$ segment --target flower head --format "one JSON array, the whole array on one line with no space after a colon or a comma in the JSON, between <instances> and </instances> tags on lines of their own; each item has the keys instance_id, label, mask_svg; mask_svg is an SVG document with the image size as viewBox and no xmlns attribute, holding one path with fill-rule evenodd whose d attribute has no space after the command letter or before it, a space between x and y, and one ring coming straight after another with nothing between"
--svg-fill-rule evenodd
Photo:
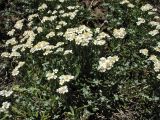
<instances>
[{"instance_id":1,"label":"flower head","mask_svg":"<svg viewBox=\"0 0 160 120\"><path fill-rule=\"evenodd\" d=\"M113 31L113 35L116 39L117 38L123 39L127 33L126 34L125 28L122 28L118 29L114 29Z\"/></svg>"}]
</instances>

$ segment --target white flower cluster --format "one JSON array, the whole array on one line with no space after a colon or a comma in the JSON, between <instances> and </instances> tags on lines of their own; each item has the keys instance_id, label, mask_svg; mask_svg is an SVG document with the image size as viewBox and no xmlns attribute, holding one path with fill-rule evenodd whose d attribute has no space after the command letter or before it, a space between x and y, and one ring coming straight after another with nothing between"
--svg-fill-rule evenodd
<instances>
[{"instance_id":1,"label":"white flower cluster","mask_svg":"<svg viewBox=\"0 0 160 120\"><path fill-rule=\"evenodd\" d=\"M33 14L28 16L28 21L32 21L34 19L32 18L38 17L38 14Z\"/></svg>"},{"instance_id":2,"label":"white flower cluster","mask_svg":"<svg viewBox=\"0 0 160 120\"><path fill-rule=\"evenodd\" d=\"M59 2L63 3L65 0L59 0Z\"/></svg>"},{"instance_id":3,"label":"white flower cluster","mask_svg":"<svg viewBox=\"0 0 160 120\"><path fill-rule=\"evenodd\" d=\"M24 19L17 21L15 25L14 26L15 28L21 30L23 26Z\"/></svg>"},{"instance_id":4,"label":"white flower cluster","mask_svg":"<svg viewBox=\"0 0 160 120\"><path fill-rule=\"evenodd\" d=\"M149 4L145 4L145 5L141 7L142 12L143 11L147 11L153 9L153 6Z\"/></svg>"},{"instance_id":5,"label":"white flower cluster","mask_svg":"<svg viewBox=\"0 0 160 120\"><path fill-rule=\"evenodd\" d=\"M128 0L124 0L119 3L121 4L126 4L130 3Z\"/></svg>"},{"instance_id":6,"label":"white flower cluster","mask_svg":"<svg viewBox=\"0 0 160 120\"><path fill-rule=\"evenodd\" d=\"M37 32L40 33L44 30L43 29L42 27L37 27Z\"/></svg>"},{"instance_id":7,"label":"white flower cluster","mask_svg":"<svg viewBox=\"0 0 160 120\"><path fill-rule=\"evenodd\" d=\"M155 47L154 50L157 50L155 51L160 52L160 42L156 43L159 45Z\"/></svg>"},{"instance_id":8,"label":"white flower cluster","mask_svg":"<svg viewBox=\"0 0 160 120\"><path fill-rule=\"evenodd\" d=\"M0 92L0 96L7 97L11 96L13 92L12 90L6 91L8 90L3 90L1 91Z\"/></svg>"},{"instance_id":9,"label":"white flower cluster","mask_svg":"<svg viewBox=\"0 0 160 120\"><path fill-rule=\"evenodd\" d=\"M3 57L20 57L21 56L19 52L17 52L18 49L22 49L19 51L25 51L26 48L31 48L33 45L32 41L33 42L34 41L36 34L32 31L25 31L23 35L24 36L20 41L21 43L25 41L27 42L23 44L21 44L15 45L17 44L17 40L16 42L15 38L13 38L7 41L6 44L7 45L12 44L10 45L14 45L12 48L12 52L10 53L5 52L0 55Z\"/></svg>"},{"instance_id":10,"label":"white flower cluster","mask_svg":"<svg viewBox=\"0 0 160 120\"><path fill-rule=\"evenodd\" d=\"M44 3L42 5L38 7L39 12L40 11L43 11L49 7Z\"/></svg>"},{"instance_id":11,"label":"white flower cluster","mask_svg":"<svg viewBox=\"0 0 160 120\"><path fill-rule=\"evenodd\" d=\"M48 55L48 54L53 52L54 49L59 48L53 53L57 53L63 51L64 48L60 48L63 44L64 46L64 42L59 42L55 45L50 45L49 42L43 41L38 42L35 46L33 46L30 50L30 52L33 53L37 51L41 51L39 50L46 51L42 54L44 55Z\"/></svg>"},{"instance_id":12,"label":"white flower cluster","mask_svg":"<svg viewBox=\"0 0 160 120\"><path fill-rule=\"evenodd\" d=\"M73 79L74 79L74 76L70 75L62 75L58 77L59 79L59 83L60 85L64 85L64 83L68 82ZM46 76L47 78L47 80L56 79L57 79L57 75L56 75L58 71L56 68L55 70L53 70L52 74L51 72L47 72ZM68 88L65 84L65 86L62 86L55 91L59 93L62 94L67 93L68 92Z\"/></svg>"},{"instance_id":13,"label":"white flower cluster","mask_svg":"<svg viewBox=\"0 0 160 120\"><path fill-rule=\"evenodd\" d=\"M6 57L7 59L10 55L11 54L7 52L3 52L2 54L1 52L1 57Z\"/></svg>"},{"instance_id":14,"label":"white flower cluster","mask_svg":"<svg viewBox=\"0 0 160 120\"><path fill-rule=\"evenodd\" d=\"M102 72L106 72L106 70L110 70L113 66L114 63L119 60L119 57L117 56L112 56L114 57L111 56L107 57L109 58L101 57L99 61L99 65L97 69L98 69L98 71Z\"/></svg>"},{"instance_id":15,"label":"white flower cluster","mask_svg":"<svg viewBox=\"0 0 160 120\"><path fill-rule=\"evenodd\" d=\"M140 53L146 56L148 56L148 49L140 49L139 52Z\"/></svg>"},{"instance_id":16,"label":"white flower cluster","mask_svg":"<svg viewBox=\"0 0 160 120\"><path fill-rule=\"evenodd\" d=\"M160 29L160 22L152 21L151 22L150 20L149 25L154 26L156 26L156 29Z\"/></svg>"},{"instance_id":17,"label":"white flower cluster","mask_svg":"<svg viewBox=\"0 0 160 120\"><path fill-rule=\"evenodd\" d=\"M143 18L138 18L138 22L135 23L138 25L138 26L142 24L143 23L145 23L145 19Z\"/></svg>"},{"instance_id":18,"label":"white flower cluster","mask_svg":"<svg viewBox=\"0 0 160 120\"><path fill-rule=\"evenodd\" d=\"M55 36L55 32L51 32L47 34L46 37L47 38L51 38Z\"/></svg>"},{"instance_id":19,"label":"white flower cluster","mask_svg":"<svg viewBox=\"0 0 160 120\"><path fill-rule=\"evenodd\" d=\"M65 21L61 21L57 24L64 26L68 25L67 24Z\"/></svg>"},{"instance_id":20,"label":"white flower cluster","mask_svg":"<svg viewBox=\"0 0 160 120\"><path fill-rule=\"evenodd\" d=\"M79 10L76 10L72 12L64 13L60 16L64 18L67 17L68 17L72 20L75 18Z\"/></svg>"},{"instance_id":21,"label":"white flower cluster","mask_svg":"<svg viewBox=\"0 0 160 120\"><path fill-rule=\"evenodd\" d=\"M157 57L158 56L152 55L149 57L149 61L150 59L154 64L154 68L155 72L160 72L160 59L159 61ZM160 79L160 73L157 75L157 78Z\"/></svg>"},{"instance_id":22,"label":"white flower cluster","mask_svg":"<svg viewBox=\"0 0 160 120\"><path fill-rule=\"evenodd\" d=\"M65 50L63 55L66 55L74 53L71 51L73 50Z\"/></svg>"},{"instance_id":23,"label":"white flower cluster","mask_svg":"<svg viewBox=\"0 0 160 120\"><path fill-rule=\"evenodd\" d=\"M96 37L94 41L94 45L104 45L106 42L104 38L107 38L105 37L109 38L111 37L107 34L103 32L102 32L100 33L99 33L97 37ZM96 32L98 32L97 29Z\"/></svg>"},{"instance_id":24,"label":"white flower cluster","mask_svg":"<svg viewBox=\"0 0 160 120\"><path fill-rule=\"evenodd\" d=\"M60 47L53 53L57 54L58 53L62 53L64 50L64 48Z\"/></svg>"},{"instance_id":25,"label":"white flower cluster","mask_svg":"<svg viewBox=\"0 0 160 120\"><path fill-rule=\"evenodd\" d=\"M31 48L33 45L32 41L33 43L34 40L36 35L33 31L29 30L30 31L25 31L23 35L25 37L21 38L20 42L22 43L22 42L26 41L26 43L22 44L15 45L16 43L18 42L14 40L16 39L14 38L13 38L7 41L6 44L7 45L9 45L10 44L15 46L12 47L12 51L10 56L10 54L11 53L2 53L1 56L4 56L4 54L6 58L7 56L7 54L9 55L8 57L20 57L21 56L19 52L17 52L18 49L22 49L19 51L25 51L26 48Z\"/></svg>"},{"instance_id":26,"label":"white flower cluster","mask_svg":"<svg viewBox=\"0 0 160 120\"><path fill-rule=\"evenodd\" d=\"M57 69L54 69L53 72L47 72L46 76L47 78L47 80L56 79L57 77L57 75L56 75L58 71Z\"/></svg>"},{"instance_id":27,"label":"white flower cluster","mask_svg":"<svg viewBox=\"0 0 160 120\"><path fill-rule=\"evenodd\" d=\"M54 12L50 11L49 13L52 13L54 15L57 13L59 13L59 16L62 18L68 18L72 20L75 18L79 10L78 11L79 6L78 5L76 6L69 6L66 8L70 11L67 12L66 10L62 10L56 11L62 6L57 6L57 10L52 11ZM67 23L63 23L64 27L66 24Z\"/></svg>"},{"instance_id":28,"label":"white flower cluster","mask_svg":"<svg viewBox=\"0 0 160 120\"><path fill-rule=\"evenodd\" d=\"M154 27L156 28L148 33L148 34L152 36L154 36L158 34L159 34L160 26L160 22L156 21L149 21L151 22L147 23L153 27ZM158 19L156 15L155 18L156 19L158 20L159 18L158 16Z\"/></svg>"},{"instance_id":29,"label":"white flower cluster","mask_svg":"<svg viewBox=\"0 0 160 120\"><path fill-rule=\"evenodd\" d=\"M81 6L76 5L78 6L68 6L67 9L69 10L73 10L79 8Z\"/></svg>"},{"instance_id":30,"label":"white flower cluster","mask_svg":"<svg viewBox=\"0 0 160 120\"><path fill-rule=\"evenodd\" d=\"M54 72L47 72L46 75L47 80L55 79L59 78L59 83L60 85L64 85L65 83L70 81L70 80L74 79L74 76L70 75L62 75L58 77L57 74L58 70L56 69L54 70L52 71ZM55 91L61 94L67 93L68 91L68 87L65 85L66 86L62 86Z\"/></svg>"},{"instance_id":31,"label":"white flower cluster","mask_svg":"<svg viewBox=\"0 0 160 120\"><path fill-rule=\"evenodd\" d=\"M160 72L160 61L158 60L157 56L153 55L151 56L150 56L149 60L153 61L154 63L154 69L156 72ZM159 45L155 47L154 50L158 52L160 52L160 42L156 43ZM157 78L160 79L160 73L157 75Z\"/></svg>"},{"instance_id":32,"label":"white flower cluster","mask_svg":"<svg viewBox=\"0 0 160 120\"><path fill-rule=\"evenodd\" d=\"M5 44L6 44L6 46L10 45L14 45L18 43L15 38L10 38L12 39L7 40Z\"/></svg>"},{"instance_id":33,"label":"white flower cluster","mask_svg":"<svg viewBox=\"0 0 160 120\"><path fill-rule=\"evenodd\" d=\"M113 35L116 39L117 38L123 39L127 33L126 34L125 28L122 28L118 29L114 29L113 31Z\"/></svg>"},{"instance_id":34,"label":"white flower cluster","mask_svg":"<svg viewBox=\"0 0 160 120\"><path fill-rule=\"evenodd\" d=\"M29 45L31 45L30 48L32 45L33 43L32 42L34 41L36 34L31 30L26 30L28 31L24 31L23 36L23 37L20 41L21 43L25 41L26 40L27 41L26 43L27 47Z\"/></svg>"},{"instance_id":35,"label":"white flower cluster","mask_svg":"<svg viewBox=\"0 0 160 120\"><path fill-rule=\"evenodd\" d=\"M158 73L157 78L160 79L160 74L159 75Z\"/></svg>"},{"instance_id":36,"label":"white flower cluster","mask_svg":"<svg viewBox=\"0 0 160 120\"><path fill-rule=\"evenodd\" d=\"M26 63L24 62L19 62L17 66L13 69L12 74L12 76L15 76L19 74L19 68L20 68Z\"/></svg>"},{"instance_id":37,"label":"white flower cluster","mask_svg":"<svg viewBox=\"0 0 160 120\"><path fill-rule=\"evenodd\" d=\"M33 53L37 51L44 50L48 49L49 45L51 47L49 43L50 42L43 41L38 42L35 46L33 46L30 51L32 53Z\"/></svg>"},{"instance_id":38,"label":"white flower cluster","mask_svg":"<svg viewBox=\"0 0 160 120\"><path fill-rule=\"evenodd\" d=\"M62 75L58 77L59 79L59 83L60 85L64 85L64 83L68 82L73 79L74 79L74 76L70 75ZM57 75L56 75L58 71L57 69L53 70L52 74L51 72L49 72L46 74L47 80L56 79L57 79ZM62 94L67 93L68 92L68 88L65 84L65 86L62 86L55 91L59 93Z\"/></svg>"},{"instance_id":39,"label":"white flower cluster","mask_svg":"<svg viewBox=\"0 0 160 120\"><path fill-rule=\"evenodd\" d=\"M160 23L159 22L151 21L150 23L151 25L156 27L156 30L160 30Z\"/></svg>"},{"instance_id":40,"label":"white flower cluster","mask_svg":"<svg viewBox=\"0 0 160 120\"><path fill-rule=\"evenodd\" d=\"M63 86L57 89L56 92L60 93L61 94L67 93L68 92L68 88L65 84L65 86Z\"/></svg>"},{"instance_id":41,"label":"white flower cluster","mask_svg":"<svg viewBox=\"0 0 160 120\"><path fill-rule=\"evenodd\" d=\"M148 34L152 36L154 36L160 33L159 32L158 30L153 30L148 33Z\"/></svg>"},{"instance_id":42,"label":"white flower cluster","mask_svg":"<svg viewBox=\"0 0 160 120\"><path fill-rule=\"evenodd\" d=\"M7 102L3 102L2 105L2 107L0 109L0 113L3 112L7 112L8 108L10 107L11 103L6 101ZM6 91L8 90L3 90L1 91L0 92L0 96L7 97L11 96L13 92L12 90Z\"/></svg>"},{"instance_id":43,"label":"white flower cluster","mask_svg":"<svg viewBox=\"0 0 160 120\"><path fill-rule=\"evenodd\" d=\"M49 21L54 22L52 21L56 20L57 16L56 15L54 16L49 16L51 17L45 16L43 17L41 21L41 23L43 23L47 21Z\"/></svg>"},{"instance_id":44,"label":"white flower cluster","mask_svg":"<svg viewBox=\"0 0 160 120\"><path fill-rule=\"evenodd\" d=\"M4 102L3 101L2 106L0 109L0 113L3 112L7 112L7 111L9 108L11 104L10 102Z\"/></svg>"},{"instance_id":45,"label":"white flower cluster","mask_svg":"<svg viewBox=\"0 0 160 120\"><path fill-rule=\"evenodd\" d=\"M60 79L59 84L62 85L66 82L68 82L73 79L74 79L74 76L70 75L62 75L58 78Z\"/></svg>"},{"instance_id":46,"label":"white flower cluster","mask_svg":"<svg viewBox=\"0 0 160 120\"><path fill-rule=\"evenodd\" d=\"M1 55L1 57L11 58L14 57L21 57L21 54L20 53L16 51L12 51L11 53L7 52L3 52Z\"/></svg>"},{"instance_id":47,"label":"white flower cluster","mask_svg":"<svg viewBox=\"0 0 160 120\"><path fill-rule=\"evenodd\" d=\"M81 26L75 28L71 28L67 29L67 30L63 36L68 40L71 41L75 41L75 44L83 46L88 46L89 42L92 40L94 41L92 41L94 45L104 45L106 43L105 39L106 37L109 38L111 37L106 33L102 32L100 32L100 28L96 28L94 32L92 32L90 28L86 27L85 25L81 25ZM97 34L94 39L93 35L94 33Z\"/></svg>"},{"instance_id":48,"label":"white flower cluster","mask_svg":"<svg viewBox=\"0 0 160 120\"><path fill-rule=\"evenodd\" d=\"M21 54L20 53L16 51L12 51L9 57L11 58L12 57L21 57Z\"/></svg>"},{"instance_id":49,"label":"white flower cluster","mask_svg":"<svg viewBox=\"0 0 160 120\"><path fill-rule=\"evenodd\" d=\"M150 59L154 64L154 69L157 73L158 72L160 71L160 62L157 57L158 56L152 55L149 57L149 61Z\"/></svg>"},{"instance_id":50,"label":"white flower cluster","mask_svg":"<svg viewBox=\"0 0 160 120\"><path fill-rule=\"evenodd\" d=\"M129 2L131 1L125 0L121 1L120 4L124 5L122 4L127 4L128 7L133 8L134 8L134 5L131 3Z\"/></svg>"},{"instance_id":51,"label":"white flower cluster","mask_svg":"<svg viewBox=\"0 0 160 120\"><path fill-rule=\"evenodd\" d=\"M157 8L155 8L151 5L149 4L145 4L145 5L141 7L141 10L145 12L148 12L148 15L152 15L156 14Z\"/></svg>"},{"instance_id":52,"label":"white flower cluster","mask_svg":"<svg viewBox=\"0 0 160 120\"><path fill-rule=\"evenodd\" d=\"M7 33L7 35L12 36L14 35L15 31L15 29L13 29Z\"/></svg>"},{"instance_id":53,"label":"white flower cluster","mask_svg":"<svg viewBox=\"0 0 160 120\"><path fill-rule=\"evenodd\" d=\"M80 26L75 28L71 28L67 29L67 30L64 35L64 38L65 36L66 40L71 41L75 41L75 44L83 46L87 46L88 45L90 40L92 40L93 33L92 33L91 29L85 26L86 25L82 25Z\"/></svg>"}]
</instances>

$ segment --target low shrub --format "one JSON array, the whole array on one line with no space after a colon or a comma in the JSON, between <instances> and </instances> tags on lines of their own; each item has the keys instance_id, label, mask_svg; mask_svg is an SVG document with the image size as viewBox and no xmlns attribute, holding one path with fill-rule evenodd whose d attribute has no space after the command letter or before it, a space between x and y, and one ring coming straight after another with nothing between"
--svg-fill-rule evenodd
<instances>
[{"instance_id":1,"label":"low shrub","mask_svg":"<svg viewBox=\"0 0 160 120\"><path fill-rule=\"evenodd\" d=\"M91 10L95 4L91 3L87 9L77 1L73 0L58 0L60 1L49 0L45 1L41 1L39 6L34 14L30 14L27 19L25 18L18 20L13 27L7 34L12 37L4 44L10 48L1 54L2 57L12 60L12 65L10 66L13 70L12 75L16 80L10 89L1 91L0 94L3 99L1 100L2 106L0 110L2 118L32 120L38 119L47 120L60 120L64 119L73 120L83 120L128 119L159 119L159 101L160 91L159 87L160 81L160 70L159 51L160 53L159 31L160 27L158 14L155 12L158 10L149 4L142 4L137 1L130 2L126 0L121 1L117 0L113 1L107 1L100 3L101 8L95 8L95 15ZM100 14L103 10L104 14Z\"/></svg>"}]
</instances>

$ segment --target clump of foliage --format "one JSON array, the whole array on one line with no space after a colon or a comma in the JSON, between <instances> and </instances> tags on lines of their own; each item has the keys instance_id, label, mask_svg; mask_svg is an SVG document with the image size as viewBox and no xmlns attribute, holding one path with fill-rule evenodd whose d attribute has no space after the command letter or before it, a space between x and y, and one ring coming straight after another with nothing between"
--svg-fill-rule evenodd
<instances>
[{"instance_id":1,"label":"clump of foliage","mask_svg":"<svg viewBox=\"0 0 160 120\"><path fill-rule=\"evenodd\" d=\"M158 10L149 4L141 4L137 1L130 2L126 0L106 1L100 5L105 12L101 14L101 9L94 10L99 15L93 15L90 9L86 9L75 0L61 0L57 1L51 0L40 1L40 5L35 13L28 15L27 19L23 18L17 21L11 30L7 34L12 37L4 44L9 47L8 51L2 53L1 56L7 59L12 59L12 76L18 80L7 90L0 91L2 98L2 104L0 117L5 118L32 120L38 119L47 120L65 119L74 120L82 120L129 119L155 119L159 118L159 103L160 65L159 54L160 50L159 31L160 28L159 17L156 12ZM93 8L93 4L88 8ZM97 19L101 17L102 21Z\"/></svg>"}]
</instances>

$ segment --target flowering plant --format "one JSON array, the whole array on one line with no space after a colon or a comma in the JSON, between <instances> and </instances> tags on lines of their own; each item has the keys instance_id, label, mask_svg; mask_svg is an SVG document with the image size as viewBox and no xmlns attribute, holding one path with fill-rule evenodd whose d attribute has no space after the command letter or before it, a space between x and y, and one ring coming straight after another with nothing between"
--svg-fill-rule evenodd
<instances>
[{"instance_id":1,"label":"flowering plant","mask_svg":"<svg viewBox=\"0 0 160 120\"><path fill-rule=\"evenodd\" d=\"M117 112L121 107L122 104L134 99L135 98L142 98L142 102L146 99L149 101L155 101L159 100L157 91L152 91L153 88L152 82L158 82L160 78L159 69L160 71L160 63L158 55L160 51L159 42L158 43L160 23L156 21L160 18L156 14L156 9L149 4L138 6L136 2L132 3L127 0L120 1L116 3L112 2L105 2L102 6L108 9L108 13L105 13L105 21L100 25L95 24L94 26L86 23L93 22L88 16L92 17L89 10L87 10L75 0L61 0L57 1L51 0L47 0L39 5L36 13L29 15L27 19L25 18L17 21L14 26L8 34L12 38L6 41L6 46L10 46L10 50L2 53L1 56L5 58L12 59L14 60L13 67L12 76L17 78L18 82L13 85L12 89L14 92L14 101L12 105L4 103L2 107L8 109L11 105L11 114L12 118L16 119L18 118L27 120L42 119L94 119L92 118L100 119L111 118L113 112ZM137 90L141 90L141 92L137 91L136 87L140 85L142 86ZM131 94L127 89L132 89ZM128 14L125 13L127 9Z\"/></svg>"}]
</instances>

